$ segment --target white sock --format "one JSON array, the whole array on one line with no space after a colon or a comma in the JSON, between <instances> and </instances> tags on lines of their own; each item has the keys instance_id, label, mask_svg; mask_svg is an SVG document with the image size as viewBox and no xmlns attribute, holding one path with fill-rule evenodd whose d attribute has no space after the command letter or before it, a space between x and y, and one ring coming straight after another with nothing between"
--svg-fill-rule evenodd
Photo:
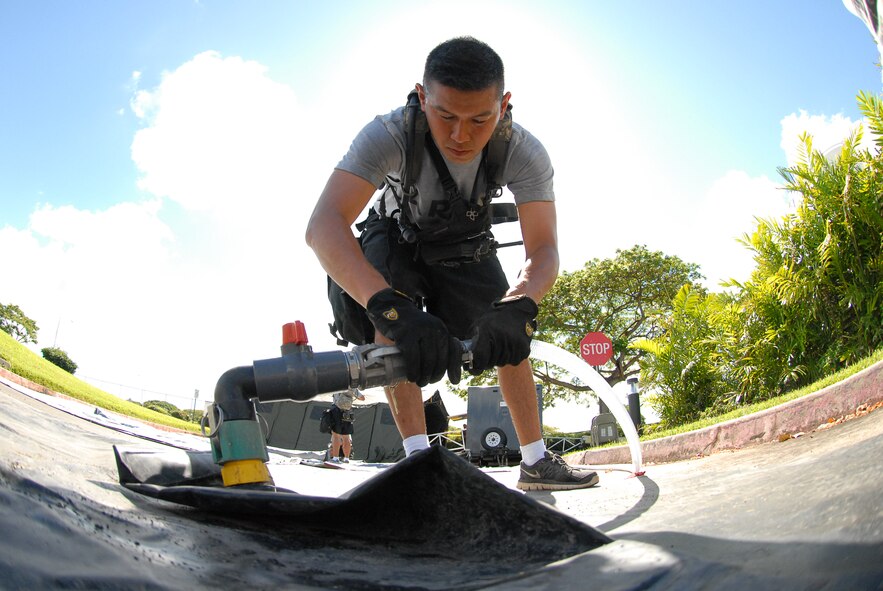
<instances>
[{"instance_id":1,"label":"white sock","mask_svg":"<svg viewBox=\"0 0 883 591\"><path fill-rule=\"evenodd\" d=\"M527 466L531 466L545 457L546 447L543 439L538 440L521 446L522 462Z\"/></svg>"},{"instance_id":2,"label":"white sock","mask_svg":"<svg viewBox=\"0 0 883 591\"><path fill-rule=\"evenodd\" d=\"M430 447L428 436L427 434L417 434L404 439L403 444L406 455L406 457L411 455L412 453L426 449Z\"/></svg>"}]
</instances>

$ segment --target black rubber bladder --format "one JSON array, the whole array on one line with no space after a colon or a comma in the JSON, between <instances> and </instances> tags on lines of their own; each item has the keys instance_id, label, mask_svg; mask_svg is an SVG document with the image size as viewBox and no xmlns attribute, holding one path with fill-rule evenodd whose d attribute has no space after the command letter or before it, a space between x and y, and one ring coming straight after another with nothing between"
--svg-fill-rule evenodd
<instances>
[{"instance_id":1,"label":"black rubber bladder","mask_svg":"<svg viewBox=\"0 0 883 591\"><path fill-rule=\"evenodd\" d=\"M115 447L121 485L141 494L255 524L265 523L272 530L297 525L381 544L407 545L410 550L426 555L472 557L509 564L519 570L526 565L545 564L592 550L612 541L605 534L522 493L507 488L450 451L435 446L400 461L340 497L305 496L292 491L220 486L219 469L212 463L210 452L147 452Z\"/></svg>"}]
</instances>

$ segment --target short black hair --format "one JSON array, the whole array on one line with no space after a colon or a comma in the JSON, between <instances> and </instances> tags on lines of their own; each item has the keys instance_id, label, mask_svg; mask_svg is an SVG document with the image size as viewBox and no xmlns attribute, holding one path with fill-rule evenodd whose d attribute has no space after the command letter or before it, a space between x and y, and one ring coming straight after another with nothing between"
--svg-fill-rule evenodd
<instances>
[{"instance_id":1,"label":"short black hair","mask_svg":"<svg viewBox=\"0 0 883 591\"><path fill-rule=\"evenodd\" d=\"M426 87L432 80L457 90L466 91L484 90L496 84L501 98L504 92L504 67L500 56L488 45L470 36L464 36L447 40L436 47L427 56L422 83Z\"/></svg>"}]
</instances>

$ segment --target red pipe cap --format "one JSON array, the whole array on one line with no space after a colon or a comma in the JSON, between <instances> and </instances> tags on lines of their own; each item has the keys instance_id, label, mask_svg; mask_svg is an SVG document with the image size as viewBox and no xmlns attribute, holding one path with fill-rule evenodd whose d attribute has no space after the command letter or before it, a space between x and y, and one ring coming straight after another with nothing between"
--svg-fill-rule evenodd
<instances>
[{"instance_id":1,"label":"red pipe cap","mask_svg":"<svg viewBox=\"0 0 883 591\"><path fill-rule=\"evenodd\" d=\"M304 324L300 321L296 321L294 322L283 325L283 345L287 344L304 345L308 343L308 338Z\"/></svg>"}]
</instances>

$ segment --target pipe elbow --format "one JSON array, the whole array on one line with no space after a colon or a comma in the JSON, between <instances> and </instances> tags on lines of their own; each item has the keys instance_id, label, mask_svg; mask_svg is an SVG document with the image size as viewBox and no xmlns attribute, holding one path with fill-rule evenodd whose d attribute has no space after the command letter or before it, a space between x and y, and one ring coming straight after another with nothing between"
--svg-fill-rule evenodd
<instances>
[{"instance_id":1,"label":"pipe elbow","mask_svg":"<svg viewBox=\"0 0 883 591\"><path fill-rule=\"evenodd\" d=\"M216 385L214 402L221 407L228 419L254 419L254 406L251 400L256 397L254 370L253 366L240 366L226 371L219 379Z\"/></svg>"}]
</instances>

